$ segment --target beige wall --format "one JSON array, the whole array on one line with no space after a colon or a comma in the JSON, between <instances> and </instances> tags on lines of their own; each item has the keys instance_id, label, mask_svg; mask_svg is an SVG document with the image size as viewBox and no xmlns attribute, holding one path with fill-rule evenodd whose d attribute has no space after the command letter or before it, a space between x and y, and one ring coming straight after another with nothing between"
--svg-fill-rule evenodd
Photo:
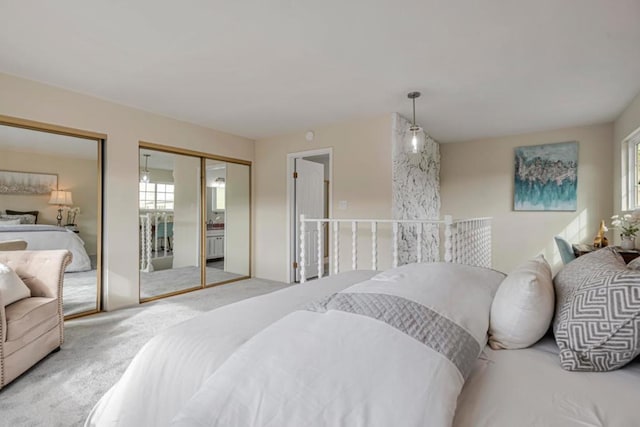
<instances>
[{"instance_id":1,"label":"beige wall","mask_svg":"<svg viewBox=\"0 0 640 427\"><path fill-rule=\"evenodd\" d=\"M627 148L623 141L634 131L640 127L640 92L614 122L614 153L613 162L614 184L613 200L615 212L628 209L626 194L627 181L626 180L628 167Z\"/></svg>"},{"instance_id":2,"label":"beige wall","mask_svg":"<svg viewBox=\"0 0 640 427\"><path fill-rule=\"evenodd\" d=\"M570 242L590 242L596 234L600 220L604 219L608 222L612 214L611 193L613 186L612 156L613 138L613 124L604 124L467 142L441 145L441 190L443 214L452 214L456 217L490 216L494 218L493 227L493 262L496 269L508 272L520 263L542 252L557 272L562 264L552 237L557 234L564 235ZM577 212L513 212L514 147L566 141L579 141L578 186Z\"/></svg>"},{"instance_id":3,"label":"beige wall","mask_svg":"<svg viewBox=\"0 0 640 427\"><path fill-rule=\"evenodd\" d=\"M76 220L86 250L89 255L95 255L97 251L97 192L97 160L61 157L30 152L2 151L0 155L0 169L26 172L58 174L58 188L71 191L73 200L73 207L79 207L81 211ZM57 206L47 204L51 195L20 195L0 194L0 211L4 212L7 209L23 211L39 210L38 223L55 225L57 221ZM66 213L63 213L63 224L66 224ZM95 145L96 141L87 141Z\"/></svg>"},{"instance_id":4,"label":"beige wall","mask_svg":"<svg viewBox=\"0 0 640 427\"><path fill-rule=\"evenodd\" d=\"M105 146L104 197L105 207L103 265L105 269L103 285L106 293L105 304L109 310L138 303L138 244L131 245L131 236L138 236L138 144L140 140L195 150L252 161L254 153L254 143L250 140L199 126L116 104L81 94L0 73L0 114L17 117L107 134Z\"/></svg>"},{"instance_id":5,"label":"beige wall","mask_svg":"<svg viewBox=\"0 0 640 427\"><path fill-rule=\"evenodd\" d=\"M333 218L389 218L391 214L391 114L383 116L313 129L315 136L313 143L306 141L304 132L257 141L255 146L254 189L255 193L254 254L254 272L257 277L288 282L289 261L287 257L289 241L287 218L287 154L333 147L333 175L331 179L333 190ZM348 210L338 210L338 204L340 200L348 201ZM370 256L363 251L363 257Z\"/></svg>"}]
</instances>

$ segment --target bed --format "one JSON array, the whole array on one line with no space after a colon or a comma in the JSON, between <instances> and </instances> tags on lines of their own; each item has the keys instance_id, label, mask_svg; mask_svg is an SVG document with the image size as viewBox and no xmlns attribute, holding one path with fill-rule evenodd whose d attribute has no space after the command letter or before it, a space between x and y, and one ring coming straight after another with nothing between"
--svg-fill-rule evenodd
<instances>
[{"instance_id":1,"label":"bed","mask_svg":"<svg viewBox=\"0 0 640 427\"><path fill-rule=\"evenodd\" d=\"M457 427L548 426L640 426L640 415L635 407L640 398L640 363L633 361L622 369L604 373L570 372L562 369L558 359L559 348L552 337L546 336L528 349L496 351L485 345L489 322L488 307L506 275L489 268L446 262L408 264L387 271L359 270L344 272L216 309L160 333L142 348L118 383L114 385L96 405L87 419L86 426L201 426L295 426L299 425L364 426L453 426ZM405 314L430 316L429 330L440 328L453 337L453 347L444 339L426 344L420 330L402 329ZM446 250L454 254L471 241L454 235L463 228L454 226L444 233ZM382 301L382 317L372 318L378 302ZM424 311L414 314L415 303L421 297ZM470 359L467 345L479 345ZM392 303L398 299L404 304L399 312ZM358 306L359 297L369 302ZM382 300L368 303L381 294Z\"/></svg>"},{"instance_id":2,"label":"bed","mask_svg":"<svg viewBox=\"0 0 640 427\"><path fill-rule=\"evenodd\" d=\"M75 233L65 228L50 225L38 224L22 224L18 225L0 225L0 241L19 239L27 241L29 250L37 250L68 249L72 254L73 259L64 272L79 272L91 270L91 262L85 248L82 239Z\"/></svg>"}]
</instances>

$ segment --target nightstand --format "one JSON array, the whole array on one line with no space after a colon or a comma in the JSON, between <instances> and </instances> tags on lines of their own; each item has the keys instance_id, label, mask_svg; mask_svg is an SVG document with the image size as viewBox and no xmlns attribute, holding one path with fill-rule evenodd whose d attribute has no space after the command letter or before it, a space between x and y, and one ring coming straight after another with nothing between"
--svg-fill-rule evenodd
<instances>
[{"instance_id":1,"label":"nightstand","mask_svg":"<svg viewBox=\"0 0 640 427\"><path fill-rule=\"evenodd\" d=\"M633 249L630 250L624 249L618 246L613 246L614 250L621 255L626 263L630 262L634 259L640 256L640 251ZM601 248L594 248L593 245L587 244L573 244L572 246L574 253L577 257L583 255Z\"/></svg>"}]
</instances>

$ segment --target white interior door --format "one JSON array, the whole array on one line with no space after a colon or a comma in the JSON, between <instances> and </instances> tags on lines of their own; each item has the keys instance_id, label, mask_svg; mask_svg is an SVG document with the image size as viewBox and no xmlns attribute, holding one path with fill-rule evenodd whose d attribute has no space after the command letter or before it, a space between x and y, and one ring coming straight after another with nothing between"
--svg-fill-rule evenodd
<instances>
[{"instance_id":1,"label":"white interior door","mask_svg":"<svg viewBox=\"0 0 640 427\"><path fill-rule=\"evenodd\" d=\"M295 185L295 258L299 266L300 260L300 215L303 214L308 218L324 218L324 165L302 159L295 159L295 171L298 177L294 179ZM318 231L316 226L306 227L305 240L306 238L305 271L306 278L316 277L318 273L317 262L318 264L318 257L323 255L318 253L317 248ZM296 271L296 281L300 281L300 267Z\"/></svg>"}]
</instances>

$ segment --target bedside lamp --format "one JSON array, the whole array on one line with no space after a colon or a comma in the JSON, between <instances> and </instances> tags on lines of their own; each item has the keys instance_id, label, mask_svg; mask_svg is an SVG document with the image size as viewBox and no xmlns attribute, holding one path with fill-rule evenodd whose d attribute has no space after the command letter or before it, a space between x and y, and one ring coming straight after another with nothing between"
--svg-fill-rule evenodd
<instances>
[{"instance_id":1,"label":"bedside lamp","mask_svg":"<svg viewBox=\"0 0 640 427\"><path fill-rule=\"evenodd\" d=\"M58 205L57 226L61 227L63 206L73 205L72 197L72 193L69 191L59 190L55 190L50 193L52 194L48 203L54 205Z\"/></svg>"}]
</instances>

